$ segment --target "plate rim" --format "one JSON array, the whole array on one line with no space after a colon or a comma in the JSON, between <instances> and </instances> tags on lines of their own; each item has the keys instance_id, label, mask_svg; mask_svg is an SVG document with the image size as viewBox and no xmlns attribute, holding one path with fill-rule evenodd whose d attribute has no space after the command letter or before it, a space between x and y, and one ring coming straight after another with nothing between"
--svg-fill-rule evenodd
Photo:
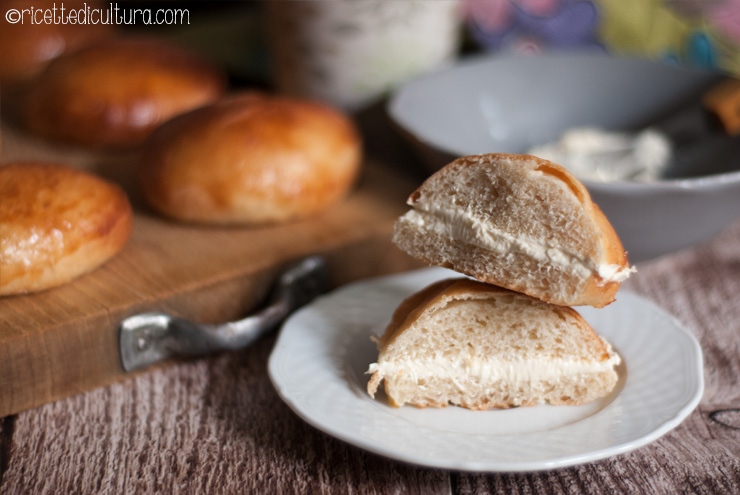
<instances>
[{"instance_id":1,"label":"plate rim","mask_svg":"<svg viewBox=\"0 0 740 495\"><path fill-rule=\"evenodd\" d=\"M679 331L689 342L690 359L686 362L691 363L693 392L683 405L675 410L672 415L647 432L633 439L618 442L613 445L582 452L563 455L544 460L520 461L473 461L467 460L457 461L453 458L440 459L418 454L406 454L362 436L352 434L307 413L286 392L276 375L275 362L285 327L300 319L304 313L311 311L317 301L308 304L291 315L283 325L268 360L268 373L271 383L283 402L300 418L317 429L346 443L393 460L417 466L466 472L533 472L575 466L624 454L653 442L678 426L691 414L701 401L704 391L704 376L703 353L699 340L682 322L652 301L634 292L622 289L620 295L635 299L670 321L675 331ZM430 267L389 275L367 278L344 285L320 297L322 302L364 286L420 276L432 271L440 271L436 279L446 276L462 276L444 268ZM352 387L349 383L346 389L351 394ZM603 409L594 414L599 414Z\"/></svg>"}]
</instances>

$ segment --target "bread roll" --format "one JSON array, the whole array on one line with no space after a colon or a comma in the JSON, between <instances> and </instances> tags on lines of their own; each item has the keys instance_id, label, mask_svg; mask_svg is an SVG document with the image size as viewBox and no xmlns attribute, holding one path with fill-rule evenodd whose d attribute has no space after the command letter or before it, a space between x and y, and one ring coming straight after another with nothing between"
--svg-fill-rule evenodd
<instances>
[{"instance_id":1,"label":"bread roll","mask_svg":"<svg viewBox=\"0 0 740 495\"><path fill-rule=\"evenodd\" d=\"M56 164L28 162L0 165L0 288L0 295L18 294L38 291L63 284L97 267L119 252L127 240L132 228L132 211L126 195L118 186L85 172Z\"/></svg>"},{"instance_id":2,"label":"bread roll","mask_svg":"<svg viewBox=\"0 0 740 495\"><path fill-rule=\"evenodd\" d=\"M3 15L8 15L13 24L7 19L0 20L0 79L4 89L8 82L12 84L26 80L38 73L48 62L57 57L111 36L113 32L111 25L101 24L77 24L57 22L43 22L43 15L47 9L57 8L57 14L61 15L59 9L64 5L66 11L84 9L87 2L80 0L66 0L62 3L54 0L4 0L0 3ZM30 7L34 8L37 13L32 19ZM33 22L34 18L42 22ZM19 17L12 17L17 12Z\"/></svg>"},{"instance_id":3,"label":"bread roll","mask_svg":"<svg viewBox=\"0 0 740 495\"><path fill-rule=\"evenodd\" d=\"M408 204L414 208L396 221L393 240L403 250L422 261L450 268L479 280L533 296L548 302L567 306L582 305L602 307L614 301L619 285L632 271L621 243L607 219L592 201L585 187L560 165L528 155L488 154L459 158L434 174L409 197Z\"/></svg>"},{"instance_id":4,"label":"bread roll","mask_svg":"<svg viewBox=\"0 0 740 495\"><path fill-rule=\"evenodd\" d=\"M586 403L609 394L618 382L617 365L621 359L603 338L599 337L574 309L546 303L531 297L487 284L463 278L440 281L406 299L397 309L378 345L380 357L368 369L372 376L366 389L373 398L381 382L391 404L397 407L407 404L419 407L444 407L451 404L473 409L506 408L544 403L576 405Z\"/></svg>"},{"instance_id":5,"label":"bread roll","mask_svg":"<svg viewBox=\"0 0 740 495\"><path fill-rule=\"evenodd\" d=\"M360 169L361 147L359 135L353 124L346 116L331 108L317 102L252 93L235 96L176 118L158 129L147 144L142 157L139 176L140 187L149 204L161 214L181 221L214 224L241 224L250 225L283 222L311 216L327 209L345 197L352 187Z\"/></svg>"},{"instance_id":6,"label":"bread roll","mask_svg":"<svg viewBox=\"0 0 740 495\"><path fill-rule=\"evenodd\" d=\"M225 79L222 72L197 55L181 47L162 41L151 39L118 39L95 45L56 59L50 63L29 88L21 111L28 127L42 136L87 146L118 147L131 147L142 143L152 130L173 116L212 102L222 95L225 89Z\"/></svg>"}]
</instances>

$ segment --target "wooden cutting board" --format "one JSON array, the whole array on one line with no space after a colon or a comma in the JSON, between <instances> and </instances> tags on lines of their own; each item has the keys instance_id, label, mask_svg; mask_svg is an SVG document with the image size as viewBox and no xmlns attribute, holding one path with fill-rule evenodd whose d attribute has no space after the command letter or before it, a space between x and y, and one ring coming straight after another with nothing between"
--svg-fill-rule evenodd
<instances>
[{"instance_id":1,"label":"wooden cutting board","mask_svg":"<svg viewBox=\"0 0 740 495\"><path fill-rule=\"evenodd\" d=\"M23 159L53 160L84 168L124 185L136 210L133 234L122 252L99 269L66 285L37 294L0 298L0 417L119 380L128 376L121 367L117 340L119 322L132 314L149 311L162 311L198 322L222 322L242 317L260 305L285 264L311 254L325 254L333 287L361 278L400 271L420 266L392 245L390 238L393 220L406 209L405 200L416 184L377 162L368 161L355 191L343 204L316 218L287 225L259 228L216 228L178 224L159 217L145 208L133 184L132 171L137 157L135 152L114 154L96 153L46 143L8 125L2 125L2 163Z\"/></svg>"}]
</instances>

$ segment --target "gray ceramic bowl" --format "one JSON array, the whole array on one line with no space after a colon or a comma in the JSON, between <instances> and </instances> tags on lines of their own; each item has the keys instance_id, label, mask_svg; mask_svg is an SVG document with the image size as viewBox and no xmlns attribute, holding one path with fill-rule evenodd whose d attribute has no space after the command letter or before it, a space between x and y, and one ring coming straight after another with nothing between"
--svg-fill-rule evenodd
<instances>
[{"instance_id":1,"label":"gray ceramic bowl","mask_svg":"<svg viewBox=\"0 0 740 495\"><path fill-rule=\"evenodd\" d=\"M556 139L570 127L597 126L609 131L632 131L661 121L673 126L673 121L693 114L692 105L698 109L698 95L716 82L718 76L656 62L591 54L538 56L496 56L466 60L453 67L410 81L393 94L388 104L389 115L411 141L431 170L435 170L458 156L491 152L524 152L532 146ZM740 215L740 140L708 132L701 123L688 130L700 145L677 151L677 159L667 177L673 177L649 183L628 181L604 183L583 181L620 236L632 262L644 261L703 241L716 234Z\"/></svg>"}]
</instances>

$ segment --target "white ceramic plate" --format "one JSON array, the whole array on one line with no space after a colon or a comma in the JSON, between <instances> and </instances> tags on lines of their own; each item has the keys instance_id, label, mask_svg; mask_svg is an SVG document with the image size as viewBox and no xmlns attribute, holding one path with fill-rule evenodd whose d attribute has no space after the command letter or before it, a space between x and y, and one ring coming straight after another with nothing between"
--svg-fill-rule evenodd
<instances>
[{"instance_id":1,"label":"white ceramic plate","mask_svg":"<svg viewBox=\"0 0 740 495\"><path fill-rule=\"evenodd\" d=\"M697 405L703 392L702 352L695 338L669 315L645 299L628 292L619 292L618 301L603 309L578 308L586 320L622 354L621 379L612 396L584 406L540 406L504 410L472 411L454 406L441 409L393 408L383 400L372 400L365 391L368 365L376 360L377 352L369 337L382 328L402 299L438 279L459 275L439 267L354 283L323 297L296 313L285 323L269 361L269 374L279 394L300 417L319 429L349 443L390 458L425 466L466 471L534 471L574 465L627 452L654 440L678 425Z\"/></svg>"}]
</instances>

